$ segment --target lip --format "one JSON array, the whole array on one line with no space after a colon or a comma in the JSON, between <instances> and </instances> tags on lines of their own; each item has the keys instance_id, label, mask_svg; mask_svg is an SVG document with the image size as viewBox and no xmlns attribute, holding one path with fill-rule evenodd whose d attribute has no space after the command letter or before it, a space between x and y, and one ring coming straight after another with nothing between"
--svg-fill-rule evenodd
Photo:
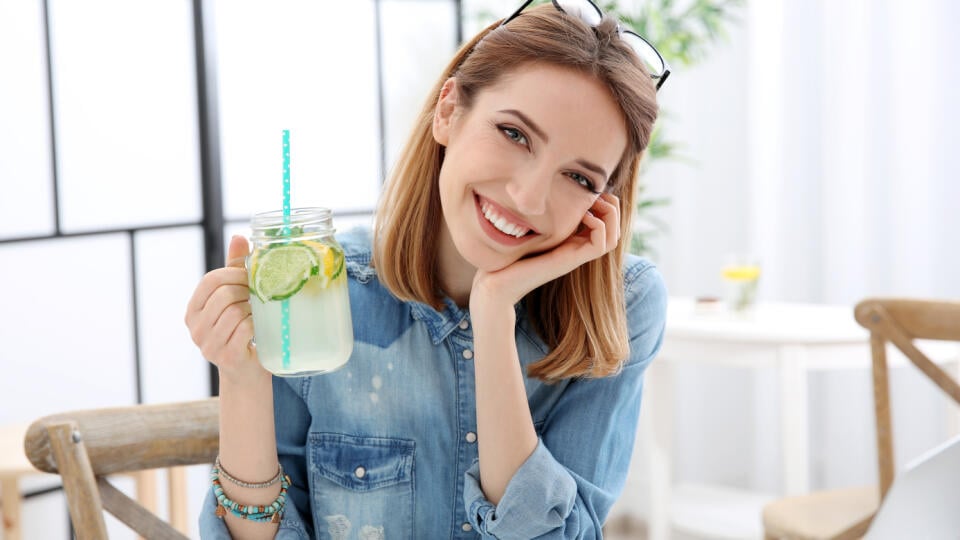
<instances>
[{"instance_id":1,"label":"lip","mask_svg":"<svg viewBox=\"0 0 960 540\"><path fill-rule=\"evenodd\" d=\"M529 226L525 221L518 219L512 214L490 200L482 197L478 194L474 193L476 215L482 229L491 239L501 244L509 246L516 246L524 243L528 241L538 234L534 228ZM529 229L532 234L529 233L519 238L502 232L491 224L484 215L481 206L483 201L495 207L496 211L510 221Z\"/></svg>"}]
</instances>

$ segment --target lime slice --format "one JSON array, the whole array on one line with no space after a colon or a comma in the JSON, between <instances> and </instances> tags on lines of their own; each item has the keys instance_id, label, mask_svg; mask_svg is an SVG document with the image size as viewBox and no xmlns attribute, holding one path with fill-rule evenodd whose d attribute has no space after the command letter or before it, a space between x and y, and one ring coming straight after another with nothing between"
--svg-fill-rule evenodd
<instances>
[{"instance_id":1,"label":"lime slice","mask_svg":"<svg viewBox=\"0 0 960 540\"><path fill-rule=\"evenodd\" d=\"M311 276L319 272L320 260L317 253L310 247L301 243L292 243L273 246L263 251L256 257L251 278L254 292L262 301L273 301L286 299L297 293L304 285Z\"/></svg>"}]
</instances>

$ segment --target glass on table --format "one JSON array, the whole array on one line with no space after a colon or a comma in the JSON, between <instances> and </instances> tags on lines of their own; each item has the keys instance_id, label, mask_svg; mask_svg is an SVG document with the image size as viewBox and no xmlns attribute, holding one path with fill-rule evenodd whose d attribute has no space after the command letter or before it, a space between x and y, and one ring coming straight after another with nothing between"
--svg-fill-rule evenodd
<instances>
[{"instance_id":1,"label":"glass on table","mask_svg":"<svg viewBox=\"0 0 960 540\"><path fill-rule=\"evenodd\" d=\"M756 304L757 290L762 268L757 258L751 255L739 254L729 254L720 272L724 283L724 301L729 310L742 313L750 310Z\"/></svg>"}]
</instances>

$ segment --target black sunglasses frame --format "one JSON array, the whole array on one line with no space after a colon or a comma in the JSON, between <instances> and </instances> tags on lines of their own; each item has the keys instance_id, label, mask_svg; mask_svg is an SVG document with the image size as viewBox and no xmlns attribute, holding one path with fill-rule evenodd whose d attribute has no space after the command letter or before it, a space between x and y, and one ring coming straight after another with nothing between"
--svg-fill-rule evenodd
<instances>
[{"instance_id":1,"label":"black sunglasses frame","mask_svg":"<svg viewBox=\"0 0 960 540\"><path fill-rule=\"evenodd\" d=\"M662 66L662 71L658 74L650 74L651 78L655 80L655 87L658 92L671 73L669 65L654 45L646 39L635 32L622 26L623 25L618 23L618 31L622 34L629 34L639 39L649 47L656 55ZM525 8L531 4L534 0L527 0L513 13L503 20L499 26L502 27L519 16ZM590 4L599 16L603 17L603 12L593 0L581 0ZM563 13L567 13L559 4L556 0L551 0L551 2L557 10ZM637 51L637 55L641 57L641 61L643 61L642 55Z\"/></svg>"}]
</instances>

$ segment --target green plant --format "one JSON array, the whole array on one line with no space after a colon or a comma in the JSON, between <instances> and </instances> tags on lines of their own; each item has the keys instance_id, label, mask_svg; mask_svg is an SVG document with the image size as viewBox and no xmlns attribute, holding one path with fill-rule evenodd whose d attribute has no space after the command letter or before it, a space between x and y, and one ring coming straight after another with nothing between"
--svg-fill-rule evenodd
<instances>
[{"instance_id":1,"label":"green plant","mask_svg":"<svg viewBox=\"0 0 960 540\"><path fill-rule=\"evenodd\" d=\"M725 27L737 20L737 14L746 0L696 0L681 2L674 0L650 0L636 12L632 13L621 9L617 0L605 0L600 7L607 13L617 13L623 23L653 43L674 72L679 68L688 68L700 62L706 57L711 44L726 37ZM630 252L638 254L656 255L651 245L651 239L668 230L667 224L656 216L656 208L668 205L669 199L652 199L643 196L644 185L638 188L635 218L636 227L631 233ZM664 136L664 122L669 123L669 114L662 110L644 158L644 168L654 161L667 159L693 162L681 154L682 145L671 141ZM665 91L669 91L670 84L676 80L666 82Z\"/></svg>"},{"instance_id":2,"label":"green plant","mask_svg":"<svg viewBox=\"0 0 960 540\"><path fill-rule=\"evenodd\" d=\"M691 66L706 58L709 44L726 37L725 28L727 24L736 20L736 12L744 5L744 0L697 0L678 2L674 0L651 0L635 14L621 10L616 0L606 0L600 5L604 11L618 14L621 21L654 44L668 62L675 66Z\"/></svg>"}]
</instances>

